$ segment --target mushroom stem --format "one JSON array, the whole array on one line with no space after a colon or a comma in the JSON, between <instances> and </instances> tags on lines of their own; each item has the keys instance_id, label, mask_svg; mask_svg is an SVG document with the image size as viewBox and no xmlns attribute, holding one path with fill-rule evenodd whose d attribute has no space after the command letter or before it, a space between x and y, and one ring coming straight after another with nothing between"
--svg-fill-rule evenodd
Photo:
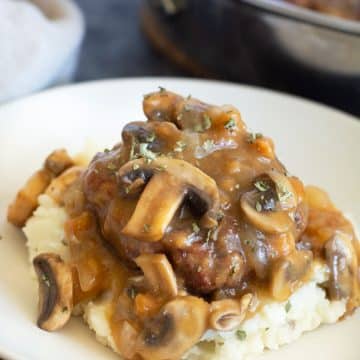
<instances>
[{"instance_id":1,"label":"mushroom stem","mask_svg":"<svg viewBox=\"0 0 360 360\"><path fill-rule=\"evenodd\" d=\"M143 159L138 159L127 163L118 171L118 176L123 185L130 185L139 177L146 175L150 180L141 195L134 212L122 231L123 234L142 240L149 241L159 241L164 235L166 228L184 199L188 194L194 196L195 193L202 201L197 202L205 206L201 209L202 223L216 225L217 223L216 216L219 205L219 194L218 189L214 180L197 168L185 161L171 158L159 157L149 163Z\"/></svg>"},{"instance_id":2,"label":"mushroom stem","mask_svg":"<svg viewBox=\"0 0 360 360\"><path fill-rule=\"evenodd\" d=\"M160 292L168 297L173 297L177 296L178 291L176 277L172 268L172 267L167 258L164 254L144 254L138 257L137 257L135 261L139 267L143 270L145 277L149 285L152 292L158 293Z\"/></svg>"},{"instance_id":3,"label":"mushroom stem","mask_svg":"<svg viewBox=\"0 0 360 360\"><path fill-rule=\"evenodd\" d=\"M162 309L159 314L144 324L144 328L138 340L137 347L137 353L145 360L151 360L155 359L159 360L178 359L200 339L206 328L208 312L208 304L200 298L189 296L179 297L167 303Z\"/></svg>"},{"instance_id":4,"label":"mushroom stem","mask_svg":"<svg viewBox=\"0 0 360 360\"><path fill-rule=\"evenodd\" d=\"M67 323L70 318L73 306L73 290L72 273L70 267L62 261L62 259L58 255L50 253L43 253L34 258L33 264L38 277L39 285L39 314L37 324L42 330L53 331L60 329Z\"/></svg>"},{"instance_id":5,"label":"mushroom stem","mask_svg":"<svg viewBox=\"0 0 360 360\"><path fill-rule=\"evenodd\" d=\"M234 329L239 326L244 319L247 311L250 305L253 295L251 294L247 294L242 297L240 301L233 299L225 299L212 302L210 306L210 314L209 323L212 328L219 331L229 331Z\"/></svg>"}]
</instances>

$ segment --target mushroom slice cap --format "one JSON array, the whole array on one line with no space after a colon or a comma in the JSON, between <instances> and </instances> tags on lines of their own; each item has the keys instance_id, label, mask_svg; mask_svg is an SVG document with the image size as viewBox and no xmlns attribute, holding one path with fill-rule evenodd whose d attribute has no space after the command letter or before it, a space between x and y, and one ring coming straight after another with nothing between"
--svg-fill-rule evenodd
<instances>
[{"instance_id":1,"label":"mushroom slice cap","mask_svg":"<svg viewBox=\"0 0 360 360\"><path fill-rule=\"evenodd\" d=\"M137 348L137 352L143 359L148 360L156 359L159 360L176 359L180 357L195 344L198 342L206 329L208 313L208 304L200 298L191 296L179 297L167 303L155 317L146 322L138 340Z\"/></svg>"},{"instance_id":2,"label":"mushroom slice cap","mask_svg":"<svg viewBox=\"0 0 360 360\"><path fill-rule=\"evenodd\" d=\"M52 331L60 329L67 323L70 318L73 306L73 287L72 274L70 266L64 263L60 256L50 253L43 253L34 258L33 264L38 277L39 287L39 314L37 324L42 330Z\"/></svg>"},{"instance_id":3,"label":"mushroom slice cap","mask_svg":"<svg viewBox=\"0 0 360 360\"><path fill-rule=\"evenodd\" d=\"M287 212L281 211L267 211L257 210L253 205L252 197L252 193L249 192L242 195L240 202L242 210L253 225L262 230L269 233L283 233L289 231L293 223Z\"/></svg>"},{"instance_id":4,"label":"mushroom slice cap","mask_svg":"<svg viewBox=\"0 0 360 360\"><path fill-rule=\"evenodd\" d=\"M196 167L185 161L163 157L159 157L149 163L144 159L139 159L129 162L119 169L118 177L123 185L134 182L139 177L150 179L141 195L134 212L122 231L125 235L134 237L141 240L150 241L159 241L163 236L168 225L187 194L196 194L199 199L198 204L201 205L202 224L217 224L216 218L219 207L219 192L215 181Z\"/></svg>"},{"instance_id":5,"label":"mushroom slice cap","mask_svg":"<svg viewBox=\"0 0 360 360\"><path fill-rule=\"evenodd\" d=\"M240 300L230 299L225 299L211 302L210 309L209 323L211 327L215 330L222 331L229 331L234 329L240 325L244 319L247 311L250 305L252 298L252 294L246 294Z\"/></svg>"},{"instance_id":6,"label":"mushroom slice cap","mask_svg":"<svg viewBox=\"0 0 360 360\"><path fill-rule=\"evenodd\" d=\"M270 285L272 296L279 301L285 301L296 289L309 272L311 267L313 256L311 251L295 251L293 253L283 258L278 259L273 265Z\"/></svg>"},{"instance_id":7,"label":"mushroom slice cap","mask_svg":"<svg viewBox=\"0 0 360 360\"><path fill-rule=\"evenodd\" d=\"M266 173L273 181L275 185L279 200L279 204L282 210L288 210L294 208L298 205L298 200L293 186L290 181L288 177L281 173L273 170Z\"/></svg>"},{"instance_id":8,"label":"mushroom slice cap","mask_svg":"<svg viewBox=\"0 0 360 360\"><path fill-rule=\"evenodd\" d=\"M358 261L355 249L352 243L352 236L342 232L337 232L333 237L329 239L325 245L325 251L327 263L330 269L330 280L328 286L329 295L332 300L339 300L344 298L348 298L355 295L359 296L358 267Z\"/></svg>"},{"instance_id":9,"label":"mushroom slice cap","mask_svg":"<svg viewBox=\"0 0 360 360\"><path fill-rule=\"evenodd\" d=\"M151 291L157 293L161 293L168 297L175 297L178 293L176 277L172 267L167 258L164 254L143 254L135 259L136 264L141 268L148 283Z\"/></svg>"}]
</instances>

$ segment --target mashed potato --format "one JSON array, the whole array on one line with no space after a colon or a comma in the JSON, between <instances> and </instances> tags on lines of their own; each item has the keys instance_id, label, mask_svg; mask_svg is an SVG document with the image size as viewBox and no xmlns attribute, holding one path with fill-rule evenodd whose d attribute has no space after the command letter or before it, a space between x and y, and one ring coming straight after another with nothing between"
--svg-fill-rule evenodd
<instances>
[{"instance_id":1,"label":"mashed potato","mask_svg":"<svg viewBox=\"0 0 360 360\"><path fill-rule=\"evenodd\" d=\"M184 359L195 360L209 359L216 360L233 360L235 353L238 360L245 360L249 355L260 354L266 349L276 349L280 346L291 342L300 337L303 332L312 330L323 324L335 323L346 311L346 301L329 301L326 297L325 291L317 285L327 280L327 267L323 265L317 265L314 269L314 274L312 279L293 294L288 301L281 303L272 301L261 307L259 311L251 318L245 321L239 329L231 332L225 332L207 331L197 346L193 347L188 353L184 355ZM51 252L59 254L65 260L69 258L69 250L64 238L64 223L68 217L65 211L47 195L40 195L39 200L39 206L23 229L26 236L30 262L38 254L44 252ZM110 304L106 297L81 305L84 320L95 333L98 341L117 352L116 346L107 319Z\"/></svg>"}]
</instances>

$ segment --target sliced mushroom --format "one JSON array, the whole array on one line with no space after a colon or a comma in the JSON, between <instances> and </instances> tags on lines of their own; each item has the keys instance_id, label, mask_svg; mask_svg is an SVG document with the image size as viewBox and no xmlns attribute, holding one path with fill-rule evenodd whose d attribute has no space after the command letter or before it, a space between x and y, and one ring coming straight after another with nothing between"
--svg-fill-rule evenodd
<instances>
[{"instance_id":1,"label":"sliced mushroom","mask_svg":"<svg viewBox=\"0 0 360 360\"><path fill-rule=\"evenodd\" d=\"M182 100L182 97L174 93L164 90L166 89L161 88L160 91L152 93L145 95L143 102L143 110L149 121L160 121L175 122L175 107L176 103Z\"/></svg>"},{"instance_id":2,"label":"sliced mushroom","mask_svg":"<svg viewBox=\"0 0 360 360\"><path fill-rule=\"evenodd\" d=\"M72 273L70 267L62 261L62 259L58 255L50 253L43 253L34 258L33 264L38 277L39 285L39 316L37 322L37 324L42 330L53 331L60 329L67 323L70 318L73 306L73 290Z\"/></svg>"},{"instance_id":3,"label":"sliced mushroom","mask_svg":"<svg viewBox=\"0 0 360 360\"><path fill-rule=\"evenodd\" d=\"M339 300L344 298L348 298L358 291L359 285L357 275L358 277L358 261L355 250L352 243L352 238L347 234L338 231L330 240L328 240L325 246L325 250L327 263L330 269L330 278L328 286L329 296L331 300Z\"/></svg>"},{"instance_id":4,"label":"sliced mushroom","mask_svg":"<svg viewBox=\"0 0 360 360\"><path fill-rule=\"evenodd\" d=\"M150 291L157 293L161 293L168 297L173 297L177 296L178 291L176 277L174 273L173 269L167 258L164 254L143 254L135 259L136 264L141 268L144 273L145 278L150 286Z\"/></svg>"},{"instance_id":5,"label":"sliced mushroom","mask_svg":"<svg viewBox=\"0 0 360 360\"><path fill-rule=\"evenodd\" d=\"M42 169L38 171L30 177L24 186L20 190L17 194L15 199L9 206L7 216L8 221L14 225L19 227L23 227L26 222L38 205L38 196L42 194L50 183L52 178L52 174L47 170Z\"/></svg>"},{"instance_id":6,"label":"sliced mushroom","mask_svg":"<svg viewBox=\"0 0 360 360\"><path fill-rule=\"evenodd\" d=\"M120 331L116 335L117 342L116 340L117 349L120 353L125 359L133 359L135 354L135 349L136 341L138 336L138 332L129 322L125 320L118 326Z\"/></svg>"},{"instance_id":7,"label":"sliced mushroom","mask_svg":"<svg viewBox=\"0 0 360 360\"><path fill-rule=\"evenodd\" d=\"M44 168L50 171L53 175L57 176L70 167L74 165L74 163L71 157L70 157L65 149L60 149L53 151L46 159L44 164Z\"/></svg>"},{"instance_id":8,"label":"sliced mushroom","mask_svg":"<svg viewBox=\"0 0 360 360\"><path fill-rule=\"evenodd\" d=\"M245 294L240 300L230 299L225 299L212 302L210 306L210 312L209 323L212 328L219 331L229 331L234 329L240 325L244 319L247 311L251 303L253 296L252 294Z\"/></svg>"},{"instance_id":9,"label":"sliced mushroom","mask_svg":"<svg viewBox=\"0 0 360 360\"><path fill-rule=\"evenodd\" d=\"M301 282L310 271L313 257L311 251L294 251L293 253L276 261L272 268L271 282L270 285L272 296L279 301L285 301L301 283Z\"/></svg>"},{"instance_id":10,"label":"sliced mushroom","mask_svg":"<svg viewBox=\"0 0 360 360\"><path fill-rule=\"evenodd\" d=\"M297 199L290 181L283 175L275 171L271 171L256 179L254 183L255 189L243 194L241 198L241 207L245 214L253 225L262 230L269 233L281 233L289 231L293 224L293 220L289 215L288 210L294 209L297 205Z\"/></svg>"},{"instance_id":11,"label":"sliced mushroom","mask_svg":"<svg viewBox=\"0 0 360 360\"><path fill-rule=\"evenodd\" d=\"M217 217L219 205L219 193L215 181L197 168L185 161L171 158L159 157L149 163L144 159L140 159L129 162L119 169L118 176L123 186L129 186L138 178L146 178L148 182L138 202L134 212L126 225L122 230L123 234L128 236L147 241L157 241L162 238L168 225L181 204L185 198L189 199L196 211L202 218L202 223L205 227L210 225L213 226L217 224Z\"/></svg>"},{"instance_id":12,"label":"sliced mushroom","mask_svg":"<svg viewBox=\"0 0 360 360\"><path fill-rule=\"evenodd\" d=\"M150 360L155 359L160 360L175 359L179 358L199 340L206 329L208 313L208 304L200 298L191 296L179 297L167 303L162 309L159 314L144 324L144 327L140 335L137 346L137 352L145 360Z\"/></svg>"},{"instance_id":13,"label":"sliced mushroom","mask_svg":"<svg viewBox=\"0 0 360 360\"><path fill-rule=\"evenodd\" d=\"M54 199L58 204L63 204L63 196L66 190L79 178L83 171L82 167L75 166L66 170L60 175L51 181L50 185L46 189L45 193Z\"/></svg>"},{"instance_id":14,"label":"sliced mushroom","mask_svg":"<svg viewBox=\"0 0 360 360\"><path fill-rule=\"evenodd\" d=\"M15 225L15 226L22 227L26 222L38 205L38 196L42 194L48 186L53 178L58 175L67 168L73 165L73 162L65 150L56 150L50 154L45 161L43 168L31 176L17 194L15 200L9 205L7 216L8 221Z\"/></svg>"}]
</instances>

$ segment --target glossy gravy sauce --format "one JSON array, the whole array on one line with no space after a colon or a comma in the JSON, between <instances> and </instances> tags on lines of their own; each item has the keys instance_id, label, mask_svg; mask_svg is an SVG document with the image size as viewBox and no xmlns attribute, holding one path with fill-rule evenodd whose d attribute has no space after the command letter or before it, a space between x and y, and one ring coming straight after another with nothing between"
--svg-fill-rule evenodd
<instances>
[{"instance_id":1,"label":"glossy gravy sauce","mask_svg":"<svg viewBox=\"0 0 360 360\"><path fill-rule=\"evenodd\" d=\"M112 305L108 317L113 337L121 355L129 359L157 359L178 358L200 338L197 334L185 344L177 342L167 334L173 328L185 329L183 322L175 323L176 315L168 321L159 323L159 314L166 316L164 306L174 300L185 299L198 308L198 314L208 314L214 302L224 300L240 300L247 294L252 294L252 308L269 298L284 301L300 286L312 276L314 261L327 264L330 270L329 280L324 286L330 299L347 299L349 313L359 304L359 247L351 225L333 205L325 193L314 187L305 188L299 179L288 174L285 168L276 157L273 142L265 136L248 132L238 111L231 106L219 107L205 104L190 97L184 98L163 89L155 93L145 96L143 105L148 121L131 123L123 129L122 143L97 155L75 184L68 190L64 198L65 206L70 217L66 224L66 237L70 248L74 282L75 304L101 296L109 299ZM170 279L166 261L176 276L176 291L170 280L156 287L149 286L149 278ZM155 263L137 260L144 254L154 255ZM206 318L199 334L211 327L211 321ZM169 343L178 348L167 354ZM253 313L249 309L244 316L249 317ZM155 256L164 254L167 260Z\"/></svg>"}]
</instances>

